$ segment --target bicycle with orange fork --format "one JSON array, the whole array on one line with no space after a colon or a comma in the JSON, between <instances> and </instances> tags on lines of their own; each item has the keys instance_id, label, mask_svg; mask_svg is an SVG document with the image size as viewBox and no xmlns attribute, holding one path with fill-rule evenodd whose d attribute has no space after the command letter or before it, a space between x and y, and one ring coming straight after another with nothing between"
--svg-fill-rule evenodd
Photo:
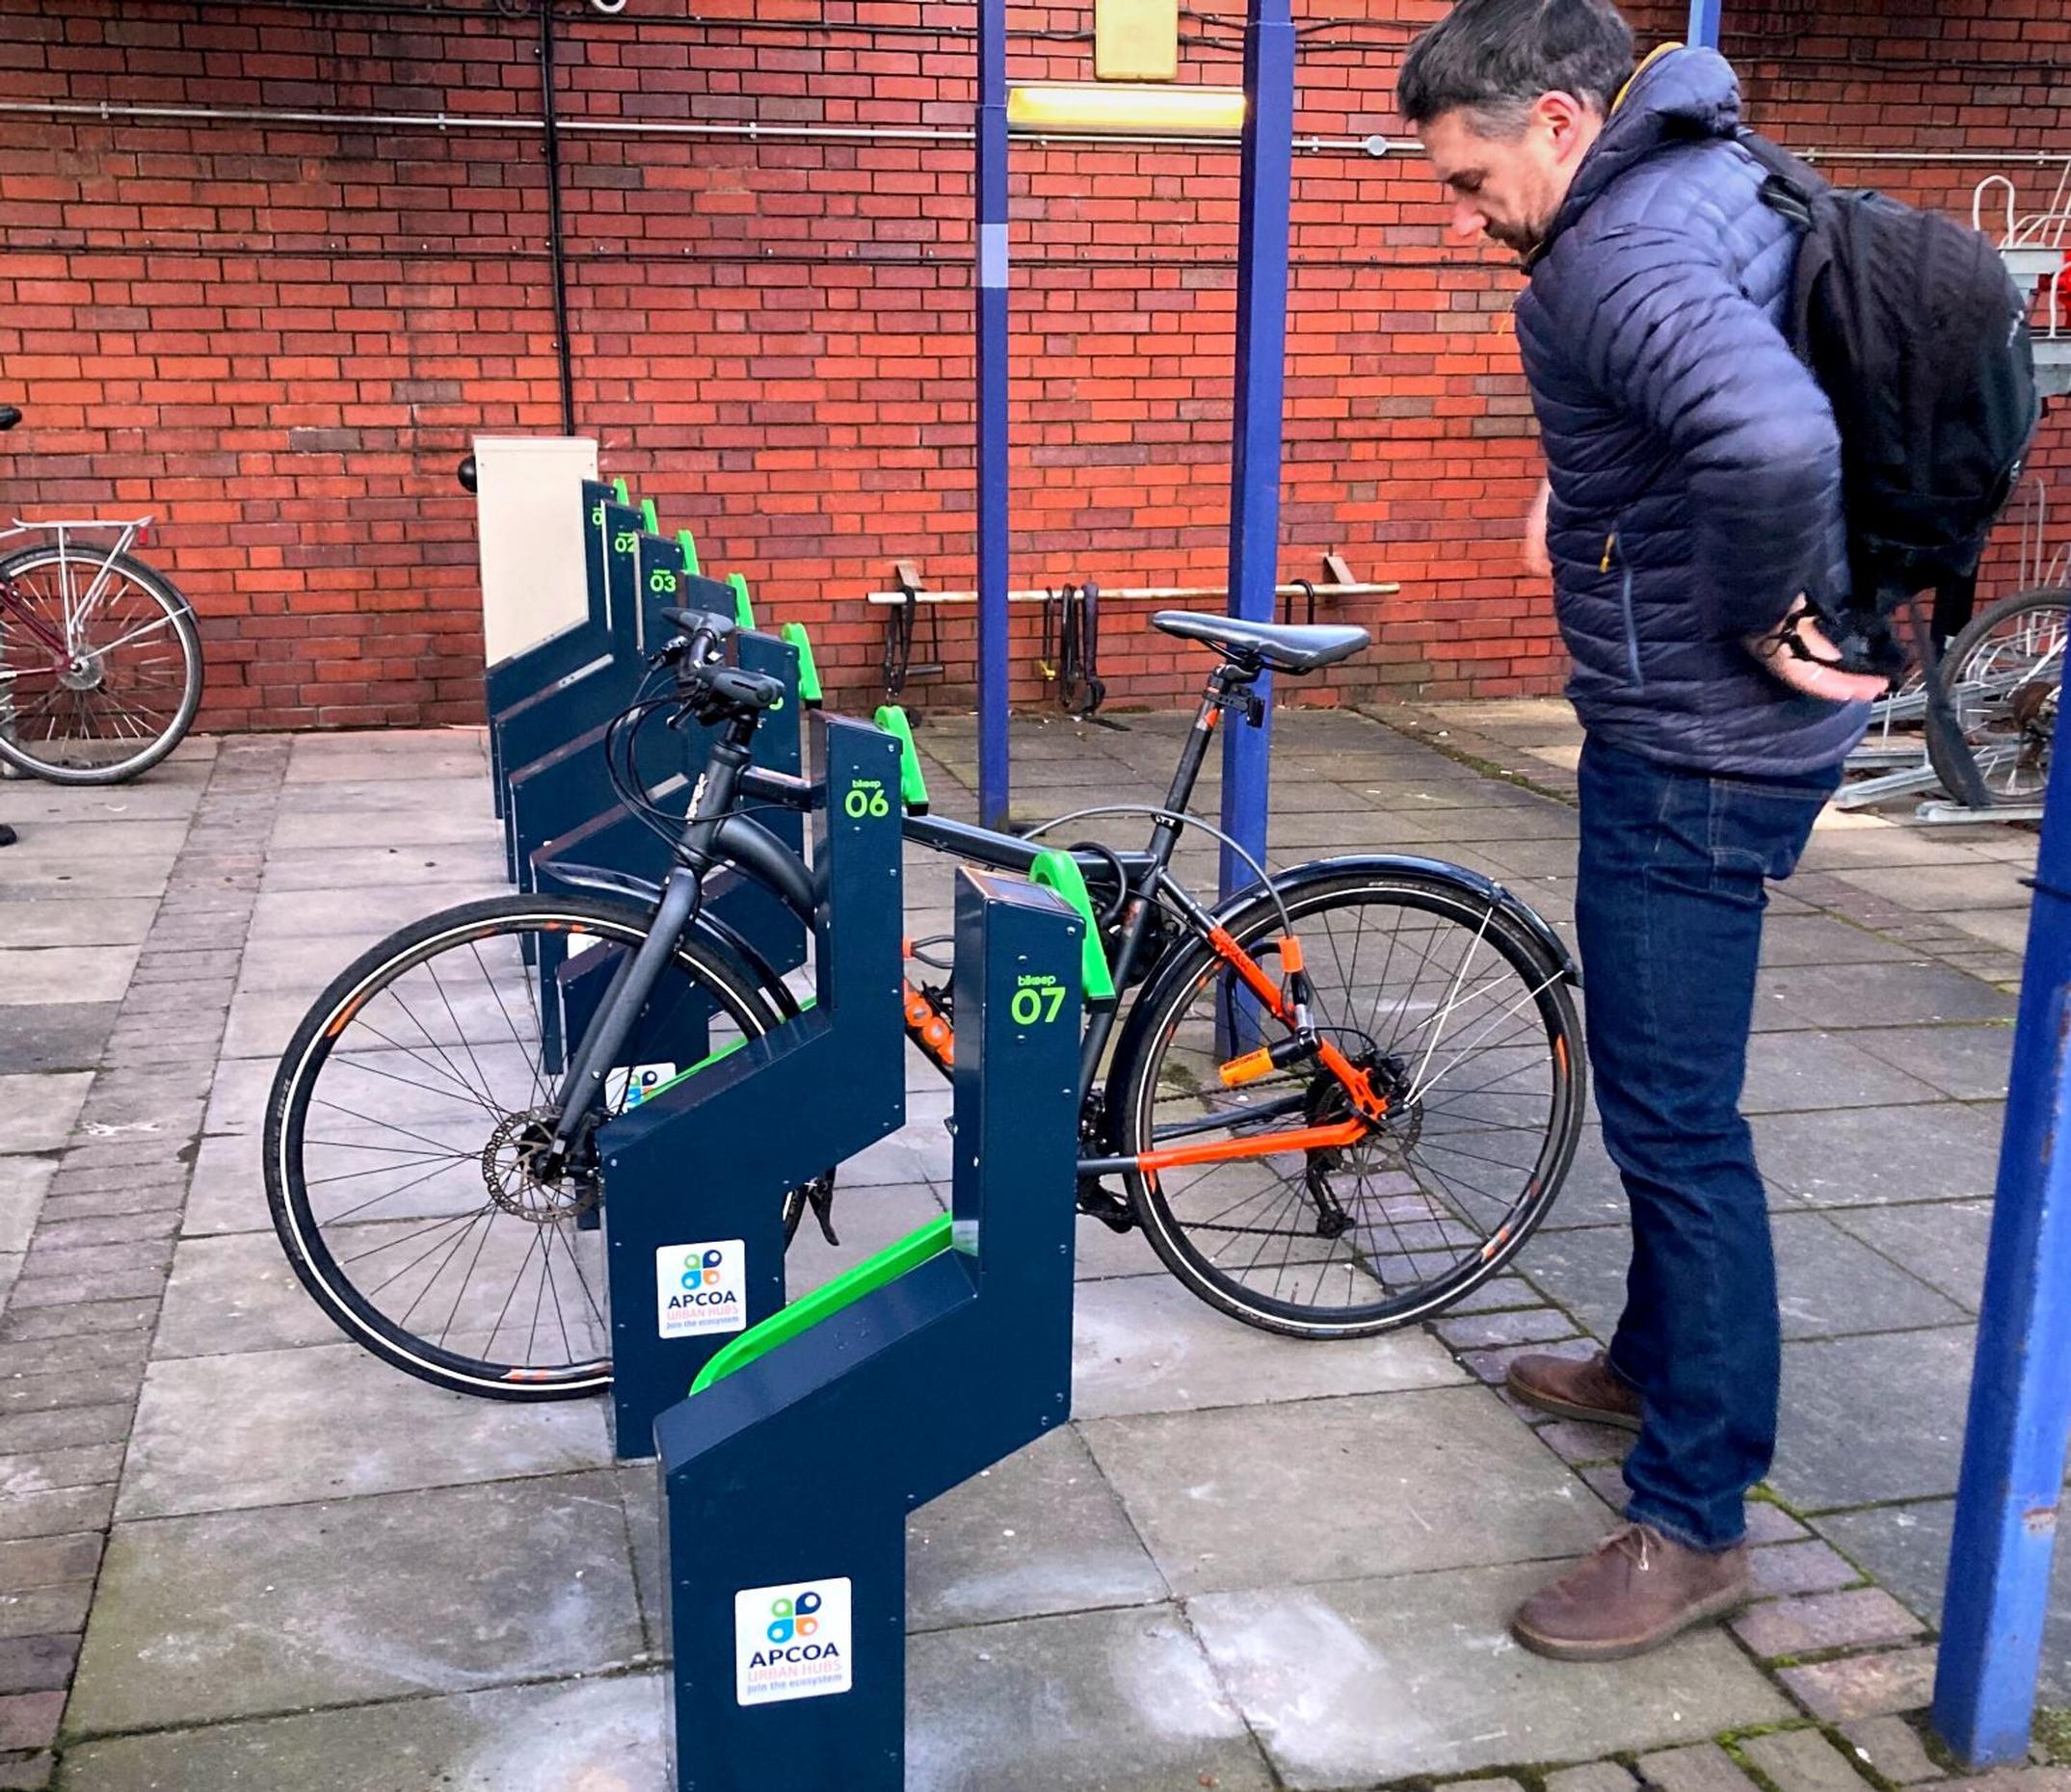
<instances>
[{"instance_id":1,"label":"bicycle with orange fork","mask_svg":"<svg viewBox=\"0 0 2071 1792\"><path fill-rule=\"evenodd\" d=\"M1153 623L1217 654L1164 802L1081 808L1025 835L983 830L910 805L901 827L910 844L1050 883L1088 917L1078 1205L1116 1230L1141 1229L1181 1282L1221 1311L1277 1333L1318 1339L1370 1335L1438 1312L1502 1270L1547 1213L1570 1166L1585 1110L1573 963L1553 929L1516 897L1479 874L1436 860L1378 854L1327 858L1268 873L1217 906L1196 899L1175 869L1187 831L1224 837L1187 808L1217 727L1263 718L1256 684L1267 670L1295 677L1357 654L1369 638L1358 627L1275 625L1169 611ZM298 1275L349 1335L413 1375L469 1392L534 1400L597 1391L611 1374L594 1218L602 1191L595 1139L603 1120L801 1013L792 988L700 900L705 879L727 866L774 891L810 925L816 906L811 869L753 819L757 808L810 805L816 786L754 766L755 730L781 687L725 663L727 622L677 611L652 688L621 718L609 746L620 798L672 842L676 862L662 885L562 864L555 880L597 894L503 897L463 906L408 927L360 958L317 999L284 1055L268 1108L265 1169L277 1225ZM634 759L639 726L657 714L717 728L687 821L651 807ZM907 1037L940 1068L954 1061L956 1015L921 941L903 993ZM595 950L610 988L587 1017L542 1008L544 968ZM1136 816L1152 826L1143 851L1045 843L1062 826ZM700 1015L707 1055L678 1067L661 1042L683 1012ZM786 1236L814 1206L830 1235L831 1173L787 1198ZM1013 997L1036 1010L1062 994L1034 983Z\"/></svg>"}]
</instances>

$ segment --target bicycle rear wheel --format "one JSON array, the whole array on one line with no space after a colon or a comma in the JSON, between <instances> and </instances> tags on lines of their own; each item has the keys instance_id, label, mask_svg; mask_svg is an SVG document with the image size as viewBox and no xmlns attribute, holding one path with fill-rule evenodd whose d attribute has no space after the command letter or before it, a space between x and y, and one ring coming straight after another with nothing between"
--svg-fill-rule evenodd
<instances>
[{"instance_id":1,"label":"bicycle rear wheel","mask_svg":"<svg viewBox=\"0 0 2071 1792\"><path fill-rule=\"evenodd\" d=\"M1568 1170L1583 1118L1585 1076L1579 1025L1561 962L1528 930L1460 884L1410 871L1322 877L1288 887L1285 898L1307 962L1315 1024L1387 1096L1389 1119L1357 1145L1127 1174L1138 1217L1162 1260L1187 1287L1221 1311L1269 1331L1318 1339L1373 1335L1435 1313L1500 1271L1546 1215ZM1341 1123L1350 1113L1336 1083L1311 1060L1231 1091L1217 1075L1226 1057L1260 1041L1248 996L1223 960L1201 944L1169 974L1155 973L1139 1048L1114 1078L1120 1149L1130 1156L1181 1144ZM1279 917L1264 904L1232 934L1269 975L1278 972Z\"/></svg>"},{"instance_id":2,"label":"bicycle rear wheel","mask_svg":"<svg viewBox=\"0 0 2071 1792\"><path fill-rule=\"evenodd\" d=\"M199 705L203 676L201 651L191 605L166 578L136 560L50 545L33 548L0 562L0 759L39 777L61 784L91 785L124 782L158 764L185 737Z\"/></svg>"},{"instance_id":3,"label":"bicycle rear wheel","mask_svg":"<svg viewBox=\"0 0 2071 1792\"><path fill-rule=\"evenodd\" d=\"M1993 806L2040 804L2046 786L2067 645L2071 640L2071 591L2042 590L2015 593L1979 612L1950 645L1943 664L1952 713ZM1955 797L1961 788L1958 748L1931 719L1925 735L1930 761L1946 791Z\"/></svg>"},{"instance_id":4,"label":"bicycle rear wheel","mask_svg":"<svg viewBox=\"0 0 2071 1792\"><path fill-rule=\"evenodd\" d=\"M582 899L505 897L461 906L405 928L365 954L324 990L298 1029L277 1073L267 1110L264 1172L275 1226L298 1278L346 1335L407 1373L453 1390L511 1400L569 1399L606 1388L612 1372L597 1211L603 1190L593 1138L563 1172L543 1175L537 1153L553 1137L559 1078L612 973L648 935L649 915L635 908ZM622 1066L606 1079L605 1113L622 1113L662 1083L778 1024L778 1010L740 969L693 937L682 942L643 1012ZM786 1238L796 1226L806 1196L796 1189L785 1198ZM686 1211L695 1211L695 1173L686 1168Z\"/></svg>"}]
</instances>

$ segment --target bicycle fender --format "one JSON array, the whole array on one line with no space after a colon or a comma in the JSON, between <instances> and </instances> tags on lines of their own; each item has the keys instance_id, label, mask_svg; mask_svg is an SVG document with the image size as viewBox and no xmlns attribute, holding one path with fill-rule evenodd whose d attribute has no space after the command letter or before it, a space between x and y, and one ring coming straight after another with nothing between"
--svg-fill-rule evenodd
<instances>
[{"instance_id":1,"label":"bicycle fender","mask_svg":"<svg viewBox=\"0 0 2071 1792\"><path fill-rule=\"evenodd\" d=\"M1350 876L1380 876L1407 873L1451 886L1463 896L1500 911L1545 947L1561 968L1563 981L1580 988L1580 971L1561 936L1525 901L1493 879L1452 862L1400 855L1351 855L1310 861L1276 877L1275 883L1283 898L1311 884ZM1250 919L1253 909L1272 907L1261 891L1239 891L1214 910L1214 919L1227 928Z\"/></svg>"}]
</instances>

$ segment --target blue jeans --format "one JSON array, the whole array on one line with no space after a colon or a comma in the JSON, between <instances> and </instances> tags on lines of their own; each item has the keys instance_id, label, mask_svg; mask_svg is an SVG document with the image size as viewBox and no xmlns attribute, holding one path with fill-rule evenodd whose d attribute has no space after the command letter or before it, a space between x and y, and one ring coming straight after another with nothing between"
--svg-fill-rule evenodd
<instances>
[{"instance_id":1,"label":"blue jeans","mask_svg":"<svg viewBox=\"0 0 2071 1792\"><path fill-rule=\"evenodd\" d=\"M1641 1394L1643 1430L1626 1463L1630 1516L1695 1548L1723 1550L1744 1536L1744 1492L1767 1472L1775 1446L1781 1351L1775 1273L1765 1191L1739 1110L1767 881L1791 875L1840 769L1790 780L1713 777L1660 765L1590 739L1580 762L1580 835L1577 918L1586 994L1588 1048L1606 1151L1620 1170L1631 1206L1633 1250L1625 1308L1609 1349L1610 1365Z\"/></svg>"}]
</instances>

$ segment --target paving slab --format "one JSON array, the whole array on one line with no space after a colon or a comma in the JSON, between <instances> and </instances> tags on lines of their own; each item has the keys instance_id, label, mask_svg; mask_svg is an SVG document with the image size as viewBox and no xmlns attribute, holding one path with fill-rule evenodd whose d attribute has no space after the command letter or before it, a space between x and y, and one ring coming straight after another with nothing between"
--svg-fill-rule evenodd
<instances>
[{"instance_id":1,"label":"paving slab","mask_svg":"<svg viewBox=\"0 0 2071 1792\"><path fill-rule=\"evenodd\" d=\"M370 943L404 926L444 909L511 891L499 864L494 878L435 879L418 869L404 870L392 883L356 884L349 900L341 900L332 888L261 891L254 902L248 955L262 946L316 938L350 937ZM348 957L365 948L332 946Z\"/></svg>"},{"instance_id":2,"label":"paving slab","mask_svg":"<svg viewBox=\"0 0 2071 1792\"><path fill-rule=\"evenodd\" d=\"M8 943L0 948L0 1006L24 1006L53 1002L120 1002L142 946L13 946Z\"/></svg>"},{"instance_id":3,"label":"paving slab","mask_svg":"<svg viewBox=\"0 0 2071 1792\"><path fill-rule=\"evenodd\" d=\"M156 1361L147 1369L120 1494L119 1513L127 1519L493 1480L592 1466L611 1461L602 1408L597 1401L517 1406L445 1392L393 1370L352 1343Z\"/></svg>"},{"instance_id":4,"label":"paving slab","mask_svg":"<svg viewBox=\"0 0 2071 1792\"><path fill-rule=\"evenodd\" d=\"M1953 1518L1953 1500L1937 1498L1824 1515L1815 1520L1816 1528L1906 1605L1932 1623L1939 1624L1945 1605ZM2039 1696L2044 1705L2071 1705L2071 1553L2060 1545L2055 1552L2040 1664Z\"/></svg>"},{"instance_id":5,"label":"paving slab","mask_svg":"<svg viewBox=\"0 0 2071 1792\"><path fill-rule=\"evenodd\" d=\"M1903 945L1870 930L1830 915L1771 914L1765 921L1762 944L1762 962L1765 966L1832 965L1917 960L1918 955Z\"/></svg>"},{"instance_id":6,"label":"paving slab","mask_svg":"<svg viewBox=\"0 0 2071 1792\"><path fill-rule=\"evenodd\" d=\"M638 1664L644 1652L621 1506L610 1475L590 1473L119 1525L110 1542L66 1723L74 1737L284 1712L402 1695L462 1692L518 1679L604 1672Z\"/></svg>"},{"instance_id":7,"label":"paving slab","mask_svg":"<svg viewBox=\"0 0 2071 1792\"><path fill-rule=\"evenodd\" d=\"M174 856L168 852L111 856L79 854L36 837L32 830L22 830L20 843L28 852L10 851L0 865L0 904L17 901L46 904L55 899L99 903L114 899L156 899L164 896Z\"/></svg>"},{"instance_id":8,"label":"paving slab","mask_svg":"<svg viewBox=\"0 0 2071 1792\"><path fill-rule=\"evenodd\" d=\"M1767 1482L1786 1503L1801 1513L1952 1492L1956 1484L1976 1334L1975 1326L1954 1326L1933 1330L1787 1344L1784 1357L1783 1419L1775 1463ZM1903 1401L1903 1428L1894 1427L1894 1401Z\"/></svg>"},{"instance_id":9,"label":"paving slab","mask_svg":"<svg viewBox=\"0 0 2071 1792\"><path fill-rule=\"evenodd\" d=\"M68 860L94 861L134 856L172 858L183 846L190 826L185 813L171 818L127 819L75 815L45 825L29 816L15 825L32 856L63 856Z\"/></svg>"},{"instance_id":10,"label":"paving slab","mask_svg":"<svg viewBox=\"0 0 2071 1792\"><path fill-rule=\"evenodd\" d=\"M1289 1788L1360 1788L1410 1775L1444 1775L1512 1762L1574 1761L1693 1741L1720 1730L1773 1723L1792 1715L1791 1706L1715 1627L1688 1634L1650 1657L1606 1666L1551 1663L1521 1649L1506 1632L1509 1614L1555 1570L1543 1566L1459 1568L1449 1572L1214 1594L1189 1600L1188 1615L1227 1686Z\"/></svg>"},{"instance_id":11,"label":"paving slab","mask_svg":"<svg viewBox=\"0 0 2071 1792\"><path fill-rule=\"evenodd\" d=\"M92 1069L103 1062L120 1006L119 1001L81 1002L61 999L40 1004L0 1004L0 1075L64 1070Z\"/></svg>"},{"instance_id":12,"label":"paving slab","mask_svg":"<svg viewBox=\"0 0 2071 1792\"><path fill-rule=\"evenodd\" d=\"M89 905L68 901L27 900L9 904L4 913L0 940L13 948L113 945L140 943L146 936L159 906L155 899L146 898L113 898Z\"/></svg>"},{"instance_id":13,"label":"paving slab","mask_svg":"<svg viewBox=\"0 0 2071 1792\"><path fill-rule=\"evenodd\" d=\"M192 816L199 803L201 789L199 781L170 782L155 773L151 777L116 788L85 786L64 787L34 779L8 779L4 805L14 826L97 822L175 821Z\"/></svg>"},{"instance_id":14,"label":"paving slab","mask_svg":"<svg viewBox=\"0 0 2071 1792\"><path fill-rule=\"evenodd\" d=\"M1844 1023L1853 1028L2007 1020L2016 1012L2013 999L1990 984L1935 962L1918 959L1863 964L1810 964L1764 969L1758 983L1758 1025L1822 1029Z\"/></svg>"},{"instance_id":15,"label":"paving slab","mask_svg":"<svg viewBox=\"0 0 2071 1792\"><path fill-rule=\"evenodd\" d=\"M1792 1031L1765 1032L1751 1039L1741 1110L1747 1116L1834 1108L1897 1105L1943 1100L1945 1093L1873 1055L1853 1035L1829 1031Z\"/></svg>"},{"instance_id":16,"label":"paving slab","mask_svg":"<svg viewBox=\"0 0 2071 1792\"><path fill-rule=\"evenodd\" d=\"M1973 861L1941 865L1916 864L1900 869L1845 868L1835 871L1839 878L1886 903L1936 915L1996 908L2028 910L2033 894L2022 885L2012 867Z\"/></svg>"},{"instance_id":17,"label":"paving slab","mask_svg":"<svg viewBox=\"0 0 2071 1792\"><path fill-rule=\"evenodd\" d=\"M1835 1211L1829 1216L1835 1225L1935 1288L1968 1313L1976 1314L1982 1292L1992 1217L1991 1200L1933 1202Z\"/></svg>"},{"instance_id":18,"label":"paving slab","mask_svg":"<svg viewBox=\"0 0 2071 1792\"><path fill-rule=\"evenodd\" d=\"M0 1159L0 1253L18 1253L26 1252L35 1223L59 1161L56 1157L11 1156Z\"/></svg>"},{"instance_id":19,"label":"paving slab","mask_svg":"<svg viewBox=\"0 0 2071 1792\"><path fill-rule=\"evenodd\" d=\"M1142 1277L1081 1283L1074 1315L1074 1413L1080 1419L1454 1384L1468 1376L1435 1339L1414 1331L1318 1345L1277 1336L1218 1314L1170 1278Z\"/></svg>"},{"instance_id":20,"label":"paving slab","mask_svg":"<svg viewBox=\"0 0 2071 1792\"><path fill-rule=\"evenodd\" d=\"M22 1152L45 1153L62 1148L66 1143L94 1078L91 1071L0 1074L0 1154Z\"/></svg>"},{"instance_id":21,"label":"paving slab","mask_svg":"<svg viewBox=\"0 0 2071 1792\"><path fill-rule=\"evenodd\" d=\"M1758 1117L1752 1121L1758 1160L1766 1180L1805 1203L1819 1208L1990 1197L1995 1187L2003 1117L1999 1107L1944 1104Z\"/></svg>"},{"instance_id":22,"label":"paving slab","mask_svg":"<svg viewBox=\"0 0 2071 1792\"><path fill-rule=\"evenodd\" d=\"M1539 1560L1574 1554L1595 1544L1612 1526L1604 1507L1485 1389L1462 1388L1340 1398L1102 1420L1081 1425L1086 1440L1169 1584L1180 1594L1419 1571L1478 1563Z\"/></svg>"},{"instance_id":23,"label":"paving slab","mask_svg":"<svg viewBox=\"0 0 2071 1792\"><path fill-rule=\"evenodd\" d=\"M908 1621L915 1632L1109 1607L1155 1605L1172 1594L1076 1430L1069 1426L1025 1448L915 1513L908 1523Z\"/></svg>"},{"instance_id":24,"label":"paving slab","mask_svg":"<svg viewBox=\"0 0 2071 1792\"><path fill-rule=\"evenodd\" d=\"M162 1358L217 1356L337 1342L338 1329L308 1295L290 1267L273 1231L183 1239L177 1243L151 1355Z\"/></svg>"},{"instance_id":25,"label":"paving slab","mask_svg":"<svg viewBox=\"0 0 2071 1792\"><path fill-rule=\"evenodd\" d=\"M262 1788L297 1792L371 1792L369 1769L378 1763L380 1792L668 1792L662 1750L668 1701L664 1675L639 1673L615 1676L516 1686L444 1697L404 1699L301 1716L185 1728L80 1744L66 1752L66 1792L168 1792L173 1788Z\"/></svg>"},{"instance_id":26,"label":"paving slab","mask_svg":"<svg viewBox=\"0 0 2071 1792\"><path fill-rule=\"evenodd\" d=\"M257 1133L263 1129L265 1104L279 1062L273 1058L218 1059L202 1127L206 1134Z\"/></svg>"},{"instance_id":27,"label":"paving slab","mask_svg":"<svg viewBox=\"0 0 2071 1792\"><path fill-rule=\"evenodd\" d=\"M188 1201L182 1220L182 1231L190 1235L264 1230L271 1234L272 1225L264 1186L260 1141L255 1131L202 1138L197 1150Z\"/></svg>"},{"instance_id":28,"label":"paving slab","mask_svg":"<svg viewBox=\"0 0 2071 1792\"><path fill-rule=\"evenodd\" d=\"M401 846L374 840L348 854L327 848L269 849L261 874L260 895L399 886L417 881L446 884L479 885L491 889L507 882L507 861L500 842L491 840Z\"/></svg>"},{"instance_id":29,"label":"paving slab","mask_svg":"<svg viewBox=\"0 0 2071 1792\"><path fill-rule=\"evenodd\" d=\"M1853 1044L1960 1100L1998 1100L2006 1096L2014 1032L2010 1025L1945 1025L1911 1028L1869 1028L1852 1036Z\"/></svg>"},{"instance_id":30,"label":"paving slab","mask_svg":"<svg viewBox=\"0 0 2071 1792\"><path fill-rule=\"evenodd\" d=\"M380 832L385 843L399 846L496 842L501 829L486 804L459 809L407 807L382 815ZM323 849L344 853L358 849L370 830L367 816L335 809L299 809L287 803L276 823L272 842L276 850Z\"/></svg>"},{"instance_id":31,"label":"paving slab","mask_svg":"<svg viewBox=\"0 0 2071 1792\"><path fill-rule=\"evenodd\" d=\"M1175 1788L1212 1785L1220 1792L1266 1792L1274 1784L1265 1764L1184 1621L1169 1606L1141 1611L1089 1613L932 1633L914 1639L909 1647L907 1792L1003 1792L1008 1786L1054 1792L1175 1792Z\"/></svg>"}]
</instances>

